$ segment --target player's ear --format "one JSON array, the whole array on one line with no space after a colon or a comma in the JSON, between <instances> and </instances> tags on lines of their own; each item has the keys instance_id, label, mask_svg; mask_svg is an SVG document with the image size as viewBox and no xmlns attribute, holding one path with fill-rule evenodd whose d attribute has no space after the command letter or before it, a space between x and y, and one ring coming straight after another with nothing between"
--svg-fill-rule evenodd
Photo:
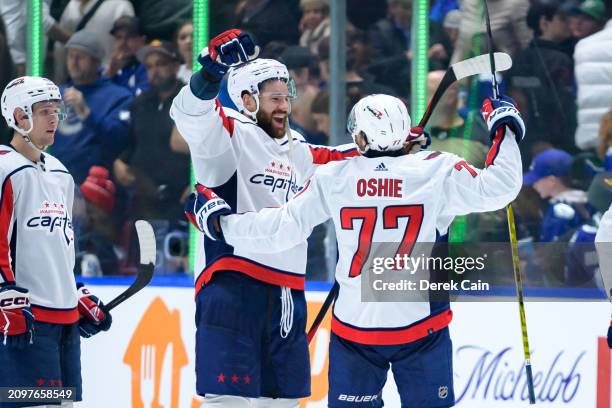
<instances>
[{"instance_id":1,"label":"player's ear","mask_svg":"<svg viewBox=\"0 0 612 408\"><path fill-rule=\"evenodd\" d=\"M250 112L255 112L257 108L257 104L253 96L248 92L243 92L242 94L242 98L243 106Z\"/></svg>"},{"instance_id":2,"label":"player's ear","mask_svg":"<svg viewBox=\"0 0 612 408\"><path fill-rule=\"evenodd\" d=\"M29 127L29 117L26 113L22 108L16 108L14 112L14 116L16 124L20 127L26 129Z\"/></svg>"}]
</instances>

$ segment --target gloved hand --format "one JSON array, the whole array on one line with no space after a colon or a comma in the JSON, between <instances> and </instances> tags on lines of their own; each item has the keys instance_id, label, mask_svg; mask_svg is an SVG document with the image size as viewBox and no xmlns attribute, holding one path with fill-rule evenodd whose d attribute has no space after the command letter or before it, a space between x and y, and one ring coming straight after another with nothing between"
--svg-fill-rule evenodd
<instances>
[{"instance_id":1,"label":"gloved hand","mask_svg":"<svg viewBox=\"0 0 612 408\"><path fill-rule=\"evenodd\" d=\"M516 136L517 143L522 140L525 134L525 126L521 115L516 106L515 102L512 98L501 95L498 100L487 98L485 99L481 108L481 113L483 118L486 123L490 133L489 134L491 141L495 138L498 130L503 126L507 126Z\"/></svg>"},{"instance_id":2,"label":"gloved hand","mask_svg":"<svg viewBox=\"0 0 612 408\"><path fill-rule=\"evenodd\" d=\"M186 201L184 209L187 217L191 223L208 237L213 240L223 240L223 235L218 222L220 216L224 215L231 214L231 207L221 198L214 193L214 191L198 183L195 187L196 191L191 194Z\"/></svg>"},{"instance_id":3,"label":"gloved hand","mask_svg":"<svg viewBox=\"0 0 612 408\"><path fill-rule=\"evenodd\" d=\"M80 315L79 326L80 333L82 337L88 338L102 331L107 331L110 327L112 323L112 318L109 312L105 311L103 302L102 302L95 296L91 294L84 284L79 282L77 283L78 295L78 310Z\"/></svg>"},{"instance_id":4,"label":"gloved hand","mask_svg":"<svg viewBox=\"0 0 612 408\"><path fill-rule=\"evenodd\" d=\"M0 288L0 331L3 335L1 342L2 345L22 349L28 345L33 343L34 325L34 318L30 306L29 293L27 289L11 284Z\"/></svg>"},{"instance_id":5,"label":"gloved hand","mask_svg":"<svg viewBox=\"0 0 612 408\"><path fill-rule=\"evenodd\" d=\"M406 139L408 143L414 142L418 142L423 150L427 148L431 143L431 138L428 132L426 132L421 126L417 126L410 129L409 135Z\"/></svg>"},{"instance_id":6,"label":"gloved hand","mask_svg":"<svg viewBox=\"0 0 612 408\"><path fill-rule=\"evenodd\" d=\"M211 39L207 47L201 53L198 58L198 62L202 65L203 71L217 78L223 77L230 67L245 63L255 59L259 56L260 49L254 42L249 34L238 29L232 29L224 32Z\"/></svg>"}]
</instances>

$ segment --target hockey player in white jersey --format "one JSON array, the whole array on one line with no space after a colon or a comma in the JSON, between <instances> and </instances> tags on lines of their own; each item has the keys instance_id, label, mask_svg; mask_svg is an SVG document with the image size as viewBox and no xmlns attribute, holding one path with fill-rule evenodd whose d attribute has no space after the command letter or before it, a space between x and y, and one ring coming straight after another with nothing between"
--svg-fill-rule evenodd
<instances>
[{"instance_id":1,"label":"hockey player in white jersey","mask_svg":"<svg viewBox=\"0 0 612 408\"><path fill-rule=\"evenodd\" d=\"M188 144L197 181L213 188L238 212L256 211L266 207L282 205L297 193L319 165L359 155L354 144L333 148L308 145L298 132L288 129L288 118L295 87L284 64L274 60L257 58L259 50L249 35L238 30L229 30L212 39L198 59L203 68L192 75L189 85L185 86L175 98L170 113L178 129ZM309 356L305 332L306 304L303 292L307 245L305 239L274 253L260 254L245 246L232 246L205 238L203 247L197 248L196 283L196 388L198 394L204 396L203 406L246 407L250 404L265 407L298 407L298 398L310 396L310 375ZM226 73L228 77L228 92L238 111L222 107L216 98L222 78Z\"/></svg>"},{"instance_id":2,"label":"hockey player in white jersey","mask_svg":"<svg viewBox=\"0 0 612 408\"><path fill-rule=\"evenodd\" d=\"M453 317L448 303L435 307L433 302L361 302L361 280L372 243L397 243L399 252L406 251L416 242L435 242L437 233L444 234L455 216L500 209L516 198L522 183L521 158L517 143L524 135L524 123L510 98L484 101L482 112L489 128L492 144L484 170L477 170L460 157L449 153L420 151L426 142L421 129L410 129L410 118L404 105L399 99L384 95L372 95L360 100L351 111L348 128L363 156L348 161L333 163L319 168L297 196L282 207L241 214L227 215L230 207L210 189L199 185L192 217L196 225L209 237L239 248L250 248L252 252L271 253L283 251L304 240L315 226L331 218L335 226L339 249L336 279L341 287L333 310L329 373L329 407L382 406L382 391L390 364L399 391L403 407L448 407L454 405L452 362L452 348L447 327Z\"/></svg>"},{"instance_id":3,"label":"hockey player in white jersey","mask_svg":"<svg viewBox=\"0 0 612 408\"><path fill-rule=\"evenodd\" d=\"M58 160L43 150L52 144L59 122L64 116L62 99L58 87L49 79L25 76L11 81L3 91L0 101L2 115L14 132L10 145L0 147L0 387L21 388L52 387L75 387L76 393L65 399L81 401L80 342L79 333L85 338L111 327L111 316L103 311L103 304L83 286L75 284L74 271L75 253L72 220L74 182L72 177ZM0 402L0 407L42 406L36 402ZM64 402L61 407L72 407L72 402Z\"/></svg>"}]
</instances>

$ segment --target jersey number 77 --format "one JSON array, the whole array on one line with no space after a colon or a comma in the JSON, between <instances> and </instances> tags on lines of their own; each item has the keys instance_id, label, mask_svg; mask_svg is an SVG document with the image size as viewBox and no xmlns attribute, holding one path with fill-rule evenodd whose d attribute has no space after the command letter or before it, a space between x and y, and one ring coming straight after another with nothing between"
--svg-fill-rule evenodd
<instances>
[{"instance_id":1,"label":"jersey number 77","mask_svg":"<svg viewBox=\"0 0 612 408\"><path fill-rule=\"evenodd\" d=\"M372 240L378 216L378 207L345 207L340 210L341 228L347 230L354 230L354 220L362 220L359 233L357 250L353 256L349 272L349 277L356 277L361 275L364 264L370 254ZM411 253L421 228L424 212L422 203L417 205L391 205L383 208L383 229L397 229L399 225L398 220L401 218L408 218L403 236L395 255L405 256L410 256Z\"/></svg>"}]
</instances>

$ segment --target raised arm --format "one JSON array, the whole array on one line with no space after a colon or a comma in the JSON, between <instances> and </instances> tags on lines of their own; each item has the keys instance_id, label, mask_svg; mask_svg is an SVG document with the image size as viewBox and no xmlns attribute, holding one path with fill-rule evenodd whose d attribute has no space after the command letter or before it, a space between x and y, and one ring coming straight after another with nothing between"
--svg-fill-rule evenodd
<instances>
[{"instance_id":1,"label":"raised arm","mask_svg":"<svg viewBox=\"0 0 612 408\"><path fill-rule=\"evenodd\" d=\"M315 226L327 220L330 216L324 200L320 181L316 173L306 184L301 192L283 206L276 208L265 208L257 212L227 215L230 211L230 207L211 190L201 186L196 187L197 192L191 195L185 207L186 213L191 222L211 239L216 240L222 240L235 247L247 248L251 251L262 253L273 253L289 249L305 241Z\"/></svg>"},{"instance_id":2,"label":"raised arm","mask_svg":"<svg viewBox=\"0 0 612 408\"><path fill-rule=\"evenodd\" d=\"M524 125L519 112L510 98L504 98L498 101L486 100L481 111L490 131L492 145L487 156L484 170L475 169L468 163L458 157L444 183L445 203L443 214L452 216L478 212L483 212L501 209L515 199L522 187L522 167L520 153L517 142L523 138L525 131Z\"/></svg>"}]
</instances>

